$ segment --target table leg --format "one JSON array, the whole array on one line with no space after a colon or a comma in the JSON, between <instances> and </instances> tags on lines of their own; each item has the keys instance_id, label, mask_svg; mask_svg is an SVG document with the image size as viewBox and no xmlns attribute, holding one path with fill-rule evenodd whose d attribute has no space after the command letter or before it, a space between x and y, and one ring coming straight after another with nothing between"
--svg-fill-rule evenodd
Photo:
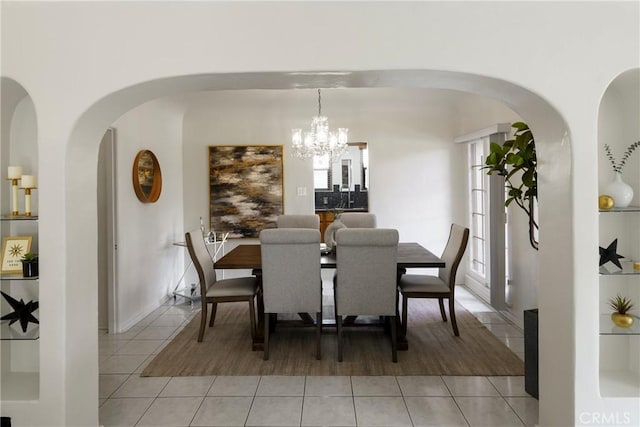
<instances>
[{"instance_id":1,"label":"table leg","mask_svg":"<svg viewBox=\"0 0 640 427\"><path fill-rule=\"evenodd\" d=\"M255 274L258 281L257 302L257 330L254 336L252 344L252 351L260 351L264 350L264 324L265 320L264 305L263 293L262 284L262 278L261 274Z\"/></svg>"}]
</instances>

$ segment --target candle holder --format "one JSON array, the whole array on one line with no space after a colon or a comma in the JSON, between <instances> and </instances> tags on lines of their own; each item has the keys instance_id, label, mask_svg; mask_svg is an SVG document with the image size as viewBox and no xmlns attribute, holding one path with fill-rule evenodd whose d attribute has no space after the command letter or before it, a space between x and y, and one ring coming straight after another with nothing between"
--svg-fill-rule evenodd
<instances>
[{"instance_id":1,"label":"candle holder","mask_svg":"<svg viewBox=\"0 0 640 427\"><path fill-rule=\"evenodd\" d=\"M35 180L35 176L31 175L22 175L21 182L22 180L22 188L25 192L25 216L30 217L32 213L31 208L31 191L37 189Z\"/></svg>"},{"instance_id":2,"label":"candle holder","mask_svg":"<svg viewBox=\"0 0 640 427\"><path fill-rule=\"evenodd\" d=\"M11 216L19 216L18 203L18 182L21 178L22 172L22 166L8 166L8 180L11 181L12 191L12 197Z\"/></svg>"}]
</instances>

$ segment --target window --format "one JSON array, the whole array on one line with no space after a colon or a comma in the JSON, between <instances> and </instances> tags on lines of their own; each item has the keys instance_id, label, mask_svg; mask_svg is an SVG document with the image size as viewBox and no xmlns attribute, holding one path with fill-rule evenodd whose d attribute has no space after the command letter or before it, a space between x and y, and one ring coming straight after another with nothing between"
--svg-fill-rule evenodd
<instances>
[{"instance_id":1,"label":"window","mask_svg":"<svg viewBox=\"0 0 640 427\"><path fill-rule=\"evenodd\" d=\"M470 266L471 271L475 273L485 286L488 287L487 278L487 261L488 249L487 245L488 219L488 199L489 177L483 169L485 158L485 150L488 143L487 138L482 138L472 142L468 145L469 149L469 185L471 198L469 203L470 209Z\"/></svg>"},{"instance_id":2,"label":"window","mask_svg":"<svg viewBox=\"0 0 640 427\"><path fill-rule=\"evenodd\" d=\"M314 185L314 189L331 189L331 164L329 156L325 155L326 156L314 156L313 159Z\"/></svg>"}]
</instances>

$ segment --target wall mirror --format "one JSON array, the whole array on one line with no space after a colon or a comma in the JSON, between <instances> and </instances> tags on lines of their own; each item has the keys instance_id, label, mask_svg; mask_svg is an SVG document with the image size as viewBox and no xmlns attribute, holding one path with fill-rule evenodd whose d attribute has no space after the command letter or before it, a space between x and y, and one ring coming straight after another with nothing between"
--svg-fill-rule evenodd
<instances>
[{"instance_id":1,"label":"wall mirror","mask_svg":"<svg viewBox=\"0 0 640 427\"><path fill-rule=\"evenodd\" d=\"M332 163L328 156L316 156L313 161L314 175L315 209L319 211L324 210L368 210L369 173L368 150L366 142L353 142L348 144L348 148L342 156Z\"/></svg>"},{"instance_id":2,"label":"wall mirror","mask_svg":"<svg viewBox=\"0 0 640 427\"><path fill-rule=\"evenodd\" d=\"M162 175L159 163L154 153L149 150L141 150L137 154L133 164L132 176L134 191L139 200L144 203L152 203L157 201L160 195L162 187Z\"/></svg>"}]
</instances>

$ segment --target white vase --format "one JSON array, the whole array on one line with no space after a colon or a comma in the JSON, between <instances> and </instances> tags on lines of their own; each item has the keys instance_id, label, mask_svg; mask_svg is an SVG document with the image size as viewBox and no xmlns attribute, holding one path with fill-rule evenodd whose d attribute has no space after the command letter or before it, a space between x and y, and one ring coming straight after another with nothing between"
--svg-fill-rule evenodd
<instances>
[{"instance_id":1,"label":"white vase","mask_svg":"<svg viewBox=\"0 0 640 427\"><path fill-rule=\"evenodd\" d=\"M614 201L614 207L619 208L623 208L629 206L633 198L634 194L633 188L622 180L622 176L620 172L616 172L615 175L614 181L609 184L605 187L605 194L611 196Z\"/></svg>"}]
</instances>

